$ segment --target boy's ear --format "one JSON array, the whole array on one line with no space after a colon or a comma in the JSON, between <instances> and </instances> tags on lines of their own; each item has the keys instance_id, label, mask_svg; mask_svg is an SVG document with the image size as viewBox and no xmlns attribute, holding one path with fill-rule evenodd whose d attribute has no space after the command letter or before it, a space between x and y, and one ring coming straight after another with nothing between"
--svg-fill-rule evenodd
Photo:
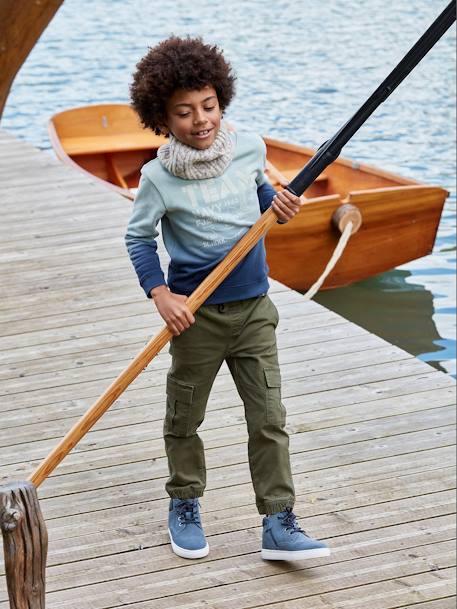
<instances>
[{"instance_id":1,"label":"boy's ear","mask_svg":"<svg viewBox=\"0 0 457 609\"><path fill-rule=\"evenodd\" d=\"M161 132L161 134L167 137L169 136L170 132L167 126L165 125L160 125L159 128Z\"/></svg>"}]
</instances>

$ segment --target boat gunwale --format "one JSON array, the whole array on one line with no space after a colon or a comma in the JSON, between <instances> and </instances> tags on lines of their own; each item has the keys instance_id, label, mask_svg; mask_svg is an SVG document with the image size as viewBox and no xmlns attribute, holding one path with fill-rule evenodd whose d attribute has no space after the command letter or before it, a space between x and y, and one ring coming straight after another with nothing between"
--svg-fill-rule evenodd
<instances>
[{"instance_id":1,"label":"boat gunwale","mask_svg":"<svg viewBox=\"0 0 457 609\"><path fill-rule=\"evenodd\" d=\"M48 122L48 132L53 149L60 161L81 171L106 187L126 198L133 200L135 196L130 189L125 189L99 177L87 170L76 162L66 151L59 136L54 120L58 117L76 111L111 108L129 108L134 112L133 108L129 104L121 103L108 103L106 104L89 104L85 106L79 106L67 109L52 115ZM352 194L370 193L388 190L394 191L412 186L442 189L449 197L449 192L438 185L430 185L411 178L407 178L391 172L383 170L369 164L362 163L347 157L338 157L333 163L347 168L355 172L362 172L382 178L395 183L393 186L349 191L346 196L336 193L308 198L307 203L320 200L324 197L338 195L343 202L348 200ZM315 154L315 150L308 147L263 136L266 145L275 148L293 152L311 157ZM91 153L95 156L99 156L108 152ZM136 152L137 148L132 148L130 152ZM86 155L92 155L89 151Z\"/></svg>"},{"instance_id":2,"label":"boat gunwale","mask_svg":"<svg viewBox=\"0 0 457 609\"><path fill-rule=\"evenodd\" d=\"M353 171L360 171L396 182L402 185L410 185L417 184L426 186L428 185L412 178L407 178L391 172L380 169L375 166L357 161L348 157L338 157L332 164L338 164L346 167ZM285 142L264 136L265 143L274 147L285 149L290 151L308 155L311 157L315 154L316 150L302 145ZM368 189L371 190L379 190L377 189Z\"/></svg>"}]
</instances>

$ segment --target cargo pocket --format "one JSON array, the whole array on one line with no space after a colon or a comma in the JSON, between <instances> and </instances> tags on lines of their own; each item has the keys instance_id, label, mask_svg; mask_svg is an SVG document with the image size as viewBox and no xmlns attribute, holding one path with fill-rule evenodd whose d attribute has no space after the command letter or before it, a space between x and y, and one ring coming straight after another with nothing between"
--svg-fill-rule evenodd
<instances>
[{"instance_id":1,"label":"cargo pocket","mask_svg":"<svg viewBox=\"0 0 457 609\"><path fill-rule=\"evenodd\" d=\"M195 386L178 380L169 375L167 376L167 411L165 419L165 431L180 437L186 437L192 434L191 425L192 407L194 396Z\"/></svg>"},{"instance_id":2,"label":"cargo pocket","mask_svg":"<svg viewBox=\"0 0 457 609\"><path fill-rule=\"evenodd\" d=\"M286 411L281 401L281 379L280 370L277 368L265 368L264 372L266 384L266 418L268 423L279 425L285 425L286 421Z\"/></svg>"}]
</instances>

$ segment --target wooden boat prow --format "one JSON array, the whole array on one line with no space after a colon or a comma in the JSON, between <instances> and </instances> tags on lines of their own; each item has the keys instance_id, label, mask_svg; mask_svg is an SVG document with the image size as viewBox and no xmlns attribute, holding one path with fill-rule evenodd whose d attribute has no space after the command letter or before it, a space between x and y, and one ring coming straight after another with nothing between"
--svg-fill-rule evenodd
<instances>
[{"instance_id":1,"label":"wooden boat prow","mask_svg":"<svg viewBox=\"0 0 457 609\"><path fill-rule=\"evenodd\" d=\"M310 278L305 285L302 277L313 277L317 279L335 249L340 235L332 225L333 214L341 205L349 203L356 206L362 213L363 223L359 231L352 236L341 258L324 284L323 289L343 287L389 270L432 252L443 207L447 194L442 188L415 184L407 186L353 192L343 199L338 195L330 195L308 200L302 210L292 222L271 231L266 238L267 256L271 276L275 278L281 277L281 282L296 290L306 290L313 282Z\"/></svg>"},{"instance_id":2,"label":"wooden boat prow","mask_svg":"<svg viewBox=\"0 0 457 609\"><path fill-rule=\"evenodd\" d=\"M321 289L341 287L391 269L432 252L445 200L449 193L439 186L430 186L363 164L339 157L306 191L306 204L292 222L272 229L265 240L271 277L297 290L307 290L323 271L341 236L332 223L333 214L343 203L351 203L361 210L363 225L351 239L343 255ZM132 200L139 181L141 167L156 156L158 149L167 139L143 128L134 110L128 104L102 104L67 110L53 116L49 123L49 132L52 145L59 159L89 174L109 188ZM280 174L290 181L316 152L312 149L272 139L265 138L268 160L274 171L266 172L277 191L282 188Z\"/></svg>"}]
</instances>

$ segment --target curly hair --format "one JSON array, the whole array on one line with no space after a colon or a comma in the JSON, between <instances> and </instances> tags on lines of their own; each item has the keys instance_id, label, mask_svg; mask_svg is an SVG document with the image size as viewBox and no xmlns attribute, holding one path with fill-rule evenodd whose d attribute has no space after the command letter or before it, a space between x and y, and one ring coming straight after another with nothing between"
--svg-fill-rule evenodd
<instances>
[{"instance_id":1,"label":"curly hair","mask_svg":"<svg viewBox=\"0 0 457 609\"><path fill-rule=\"evenodd\" d=\"M137 64L130 90L132 105L138 114L144 126L152 129L157 134L161 133L160 126L166 124L166 103L176 90L182 89L190 91L199 90L211 85L216 91L221 111L225 110L234 96L236 78L232 71L231 65L226 61L218 47L205 44L201 38L181 38L172 36L151 49Z\"/></svg>"}]
</instances>

